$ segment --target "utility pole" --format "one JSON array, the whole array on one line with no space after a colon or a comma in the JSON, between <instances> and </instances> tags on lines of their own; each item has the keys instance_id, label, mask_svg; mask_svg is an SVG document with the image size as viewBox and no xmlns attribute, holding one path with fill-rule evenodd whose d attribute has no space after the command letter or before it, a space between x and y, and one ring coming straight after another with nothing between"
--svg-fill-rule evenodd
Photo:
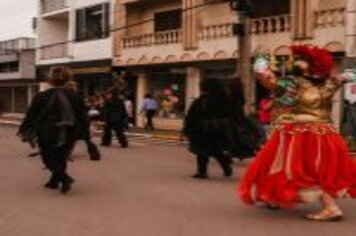
<instances>
[{"instance_id":1,"label":"utility pole","mask_svg":"<svg viewBox=\"0 0 356 236\"><path fill-rule=\"evenodd\" d=\"M233 30L238 39L238 50L237 67L237 71L239 76L242 80L244 86L245 106L245 112L250 113L253 109L252 104L254 103L255 99L254 84L251 73L251 48L250 19L252 12L251 6L248 0L229 0L231 9L236 13L237 20L238 23L234 24L234 28Z\"/></svg>"}]
</instances>

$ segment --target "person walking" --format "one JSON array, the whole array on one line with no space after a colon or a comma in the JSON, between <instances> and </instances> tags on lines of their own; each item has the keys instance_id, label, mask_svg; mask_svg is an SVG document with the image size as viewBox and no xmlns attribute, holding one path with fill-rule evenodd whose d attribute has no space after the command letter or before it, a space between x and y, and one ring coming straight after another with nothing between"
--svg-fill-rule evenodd
<instances>
[{"instance_id":1,"label":"person walking","mask_svg":"<svg viewBox=\"0 0 356 236\"><path fill-rule=\"evenodd\" d=\"M134 106L132 100L129 96L126 96L124 102L126 111L128 116L127 115L127 120L125 122L125 129L127 130L131 129L129 128L134 125Z\"/></svg>"},{"instance_id":2,"label":"person walking","mask_svg":"<svg viewBox=\"0 0 356 236\"><path fill-rule=\"evenodd\" d=\"M82 140L85 142L90 159L90 160L95 161L99 161L101 158L101 154L98 148L91 138L90 123L90 118L88 115L87 118L81 123L80 134L76 136L78 140ZM83 97L79 94L78 85L75 81L71 80L66 83L64 87L69 91L73 93L77 94L82 101L83 104L85 104L85 101ZM87 111L86 113L89 115Z\"/></svg>"},{"instance_id":3,"label":"person walking","mask_svg":"<svg viewBox=\"0 0 356 236\"><path fill-rule=\"evenodd\" d=\"M291 108L291 112L286 116L280 116L267 142L262 148L248 169L239 186L239 194L243 201L249 204L264 203L271 207L291 208L300 203L308 203L319 202L323 205L320 211L305 216L306 219L316 221L339 221L343 219L343 212L337 204L335 199L343 197L356 197L356 165L350 155L345 141L333 125L331 117L332 105L332 100L339 87L350 78L355 79L355 74L347 73L340 76L332 76L333 58L327 50L312 46L299 45L291 47L295 60L293 70L288 79L279 81L274 73L264 63L256 64L255 69L260 82L265 86L273 91L288 95L284 99Z\"/></svg>"},{"instance_id":4,"label":"person walking","mask_svg":"<svg viewBox=\"0 0 356 236\"><path fill-rule=\"evenodd\" d=\"M146 122L145 127L146 130L154 130L153 118L155 115L158 109L158 105L156 101L157 100L154 100L151 94L146 94L145 97L141 113L144 113L146 118Z\"/></svg>"},{"instance_id":5,"label":"person walking","mask_svg":"<svg viewBox=\"0 0 356 236\"><path fill-rule=\"evenodd\" d=\"M207 169L210 157L214 157L220 165L223 171L224 177L229 177L233 175L232 162L232 156L235 151L237 125L236 112L236 108L231 100L218 81L209 79L210 80L203 80L200 85L202 95L194 101L189 110L185 119L184 124L183 133L187 138L189 142L189 150L196 155L197 167L196 173L192 176L193 178L206 179L208 178L208 171Z\"/></svg>"},{"instance_id":6,"label":"person walking","mask_svg":"<svg viewBox=\"0 0 356 236\"><path fill-rule=\"evenodd\" d=\"M105 103L103 109L103 116L105 124L104 131L102 138L102 146L110 146L112 142L112 131L114 131L120 144L122 148L128 148L129 144L124 132L125 128L125 121L127 121L128 117L125 106L123 100L119 98L118 92L114 89L113 89L106 93L106 98Z\"/></svg>"},{"instance_id":7,"label":"person walking","mask_svg":"<svg viewBox=\"0 0 356 236\"><path fill-rule=\"evenodd\" d=\"M64 88L65 83L71 78L71 73L66 67L52 67L50 73L48 83L53 87L36 95L19 129L18 135L24 142L28 142L32 145L37 144L41 154L42 160L45 166L51 173L49 180L45 185L46 188L52 189L56 189L60 188L60 192L64 194L68 193L71 189L74 180L67 172L67 161L76 140L81 131L81 124L86 123L85 105L78 95Z\"/></svg>"}]
</instances>

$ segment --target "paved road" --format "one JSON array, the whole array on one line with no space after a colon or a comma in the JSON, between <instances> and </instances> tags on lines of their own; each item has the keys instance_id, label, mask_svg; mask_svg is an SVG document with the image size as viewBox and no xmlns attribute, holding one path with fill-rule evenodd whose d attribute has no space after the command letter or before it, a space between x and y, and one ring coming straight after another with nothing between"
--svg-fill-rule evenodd
<instances>
[{"instance_id":1,"label":"paved road","mask_svg":"<svg viewBox=\"0 0 356 236\"><path fill-rule=\"evenodd\" d=\"M42 170L38 159L25 157L31 150L14 139L14 128L0 127L0 236L7 236L205 236L300 236L332 236L339 235L350 236L355 234L356 214L356 201L344 200L342 204L346 211L347 221L340 223L314 223L302 220L301 216L314 208L301 208L295 211L286 211L272 212L262 209L246 206L236 199L235 194L236 184L244 168L241 164L236 166L238 175L236 179L226 180L220 177L221 173L214 162L211 171L212 179L208 181L199 181L188 178L194 169L194 160L182 146L151 145L147 142L137 143L127 150L121 150L116 146L103 150L105 159L98 163L88 161L81 145L75 150L75 162L71 163L70 172L76 179L75 190L65 197L55 192L43 189L42 184L45 180L46 172Z\"/></svg>"}]
</instances>

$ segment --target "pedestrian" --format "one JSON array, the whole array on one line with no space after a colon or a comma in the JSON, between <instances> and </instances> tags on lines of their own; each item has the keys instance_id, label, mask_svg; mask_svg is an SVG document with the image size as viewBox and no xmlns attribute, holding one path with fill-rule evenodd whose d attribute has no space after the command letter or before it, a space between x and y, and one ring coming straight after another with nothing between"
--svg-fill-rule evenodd
<instances>
[{"instance_id":1,"label":"pedestrian","mask_svg":"<svg viewBox=\"0 0 356 236\"><path fill-rule=\"evenodd\" d=\"M101 155L99 150L95 143L91 140L90 123L90 112L87 112L89 115L80 125L81 125L79 134L77 136L77 140L82 140L85 142L90 159L90 160L94 161L98 161L101 159ZM82 99L82 103L86 103L85 102L82 96L80 96L77 83L75 81L71 80L65 84L65 88L69 91L78 95L79 98Z\"/></svg>"},{"instance_id":2,"label":"pedestrian","mask_svg":"<svg viewBox=\"0 0 356 236\"><path fill-rule=\"evenodd\" d=\"M133 126L134 122L134 108L133 103L129 96L126 96L124 103L125 103L125 107L127 114L127 120L125 122L125 129L128 130L129 130L130 126Z\"/></svg>"},{"instance_id":3,"label":"pedestrian","mask_svg":"<svg viewBox=\"0 0 356 236\"><path fill-rule=\"evenodd\" d=\"M197 167L196 173L192 176L193 178L206 179L208 178L208 171L207 169L210 157L213 157L217 160L221 167L225 177L230 177L233 173L231 156L233 155L236 138L235 136L237 127L233 103L220 84L215 80L208 79L210 80L203 80L200 85L202 95L194 101L189 110L184 122L183 132L189 142L189 150L196 155Z\"/></svg>"},{"instance_id":4,"label":"pedestrian","mask_svg":"<svg viewBox=\"0 0 356 236\"><path fill-rule=\"evenodd\" d=\"M153 118L155 115L158 109L158 105L156 101L152 96L151 94L146 94L145 97L141 111L141 113L144 113L146 118L146 122L145 127L146 130L154 130Z\"/></svg>"},{"instance_id":5,"label":"pedestrian","mask_svg":"<svg viewBox=\"0 0 356 236\"><path fill-rule=\"evenodd\" d=\"M81 128L81 124L86 121L85 106L82 100L78 95L64 88L65 83L71 78L71 74L68 68L62 67L53 67L50 71L48 82L52 87L46 91L38 93L33 100L31 105L20 127L18 134L24 142L28 142L33 145L37 143L45 167L51 172L50 180L45 184L45 188L56 189L60 188L60 192L64 194L70 191L74 180L67 172L67 161Z\"/></svg>"},{"instance_id":6,"label":"pedestrian","mask_svg":"<svg viewBox=\"0 0 356 236\"><path fill-rule=\"evenodd\" d=\"M346 142L338 133L332 122L331 116L332 106L332 99L337 90L348 77L344 76L330 76L333 68L333 58L327 50L316 47L300 45L291 47L295 59L293 71L287 83L278 81L274 73L269 70L268 66L255 67L259 80L268 88L279 93L288 93L291 97L283 99L291 105L291 111L288 117L280 118L267 142L262 148L248 169L239 187L239 194L246 203L252 204L261 202L273 207L290 208L295 206L299 203L306 203L321 202L323 208L315 213L306 215L305 219L317 221L339 221L343 219L343 213L335 200L341 197L356 197L356 166L349 153Z\"/></svg>"},{"instance_id":7,"label":"pedestrian","mask_svg":"<svg viewBox=\"0 0 356 236\"><path fill-rule=\"evenodd\" d=\"M104 133L102 139L102 146L110 146L112 141L112 131L114 131L120 144L122 148L127 148L129 144L124 132L125 124L125 120L126 122L128 116L125 108L124 101L120 99L117 90L113 89L106 93L105 101L103 109L104 129Z\"/></svg>"}]
</instances>

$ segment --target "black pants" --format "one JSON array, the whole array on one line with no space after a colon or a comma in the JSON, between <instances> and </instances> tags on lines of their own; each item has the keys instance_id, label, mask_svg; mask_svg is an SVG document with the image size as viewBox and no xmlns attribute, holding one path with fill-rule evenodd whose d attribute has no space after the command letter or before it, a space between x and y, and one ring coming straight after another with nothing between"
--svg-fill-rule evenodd
<instances>
[{"instance_id":1,"label":"black pants","mask_svg":"<svg viewBox=\"0 0 356 236\"><path fill-rule=\"evenodd\" d=\"M197 174L203 175L207 175L207 169L210 158L209 156L203 155L197 155ZM213 157L217 160L217 161L221 167L225 175L229 175L229 172L231 172L231 167L232 161L231 157L223 156L224 155L221 155Z\"/></svg>"},{"instance_id":2,"label":"black pants","mask_svg":"<svg viewBox=\"0 0 356 236\"><path fill-rule=\"evenodd\" d=\"M126 137L124 133L124 125L120 123L107 123L105 124L104 133L102 139L102 145L108 146L111 145L112 141L112 131L114 131L116 135L118 140L122 147L126 147L128 146L128 142Z\"/></svg>"},{"instance_id":3,"label":"black pants","mask_svg":"<svg viewBox=\"0 0 356 236\"><path fill-rule=\"evenodd\" d=\"M154 130L153 119L154 116L156 112L156 110L147 110L146 113L146 117L147 121L145 122L147 122L145 128L148 130Z\"/></svg>"},{"instance_id":4,"label":"black pants","mask_svg":"<svg viewBox=\"0 0 356 236\"><path fill-rule=\"evenodd\" d=\"M72 150L74 145L71 143L64 146L58 147L55 146L49 143L40 143L39 145L41 157L43 162L45 166L51 173L50 182L55 183L63 183L67 182L67 181L72 178L67 174L67 160Z\"/></svg>"}]
</instances>

